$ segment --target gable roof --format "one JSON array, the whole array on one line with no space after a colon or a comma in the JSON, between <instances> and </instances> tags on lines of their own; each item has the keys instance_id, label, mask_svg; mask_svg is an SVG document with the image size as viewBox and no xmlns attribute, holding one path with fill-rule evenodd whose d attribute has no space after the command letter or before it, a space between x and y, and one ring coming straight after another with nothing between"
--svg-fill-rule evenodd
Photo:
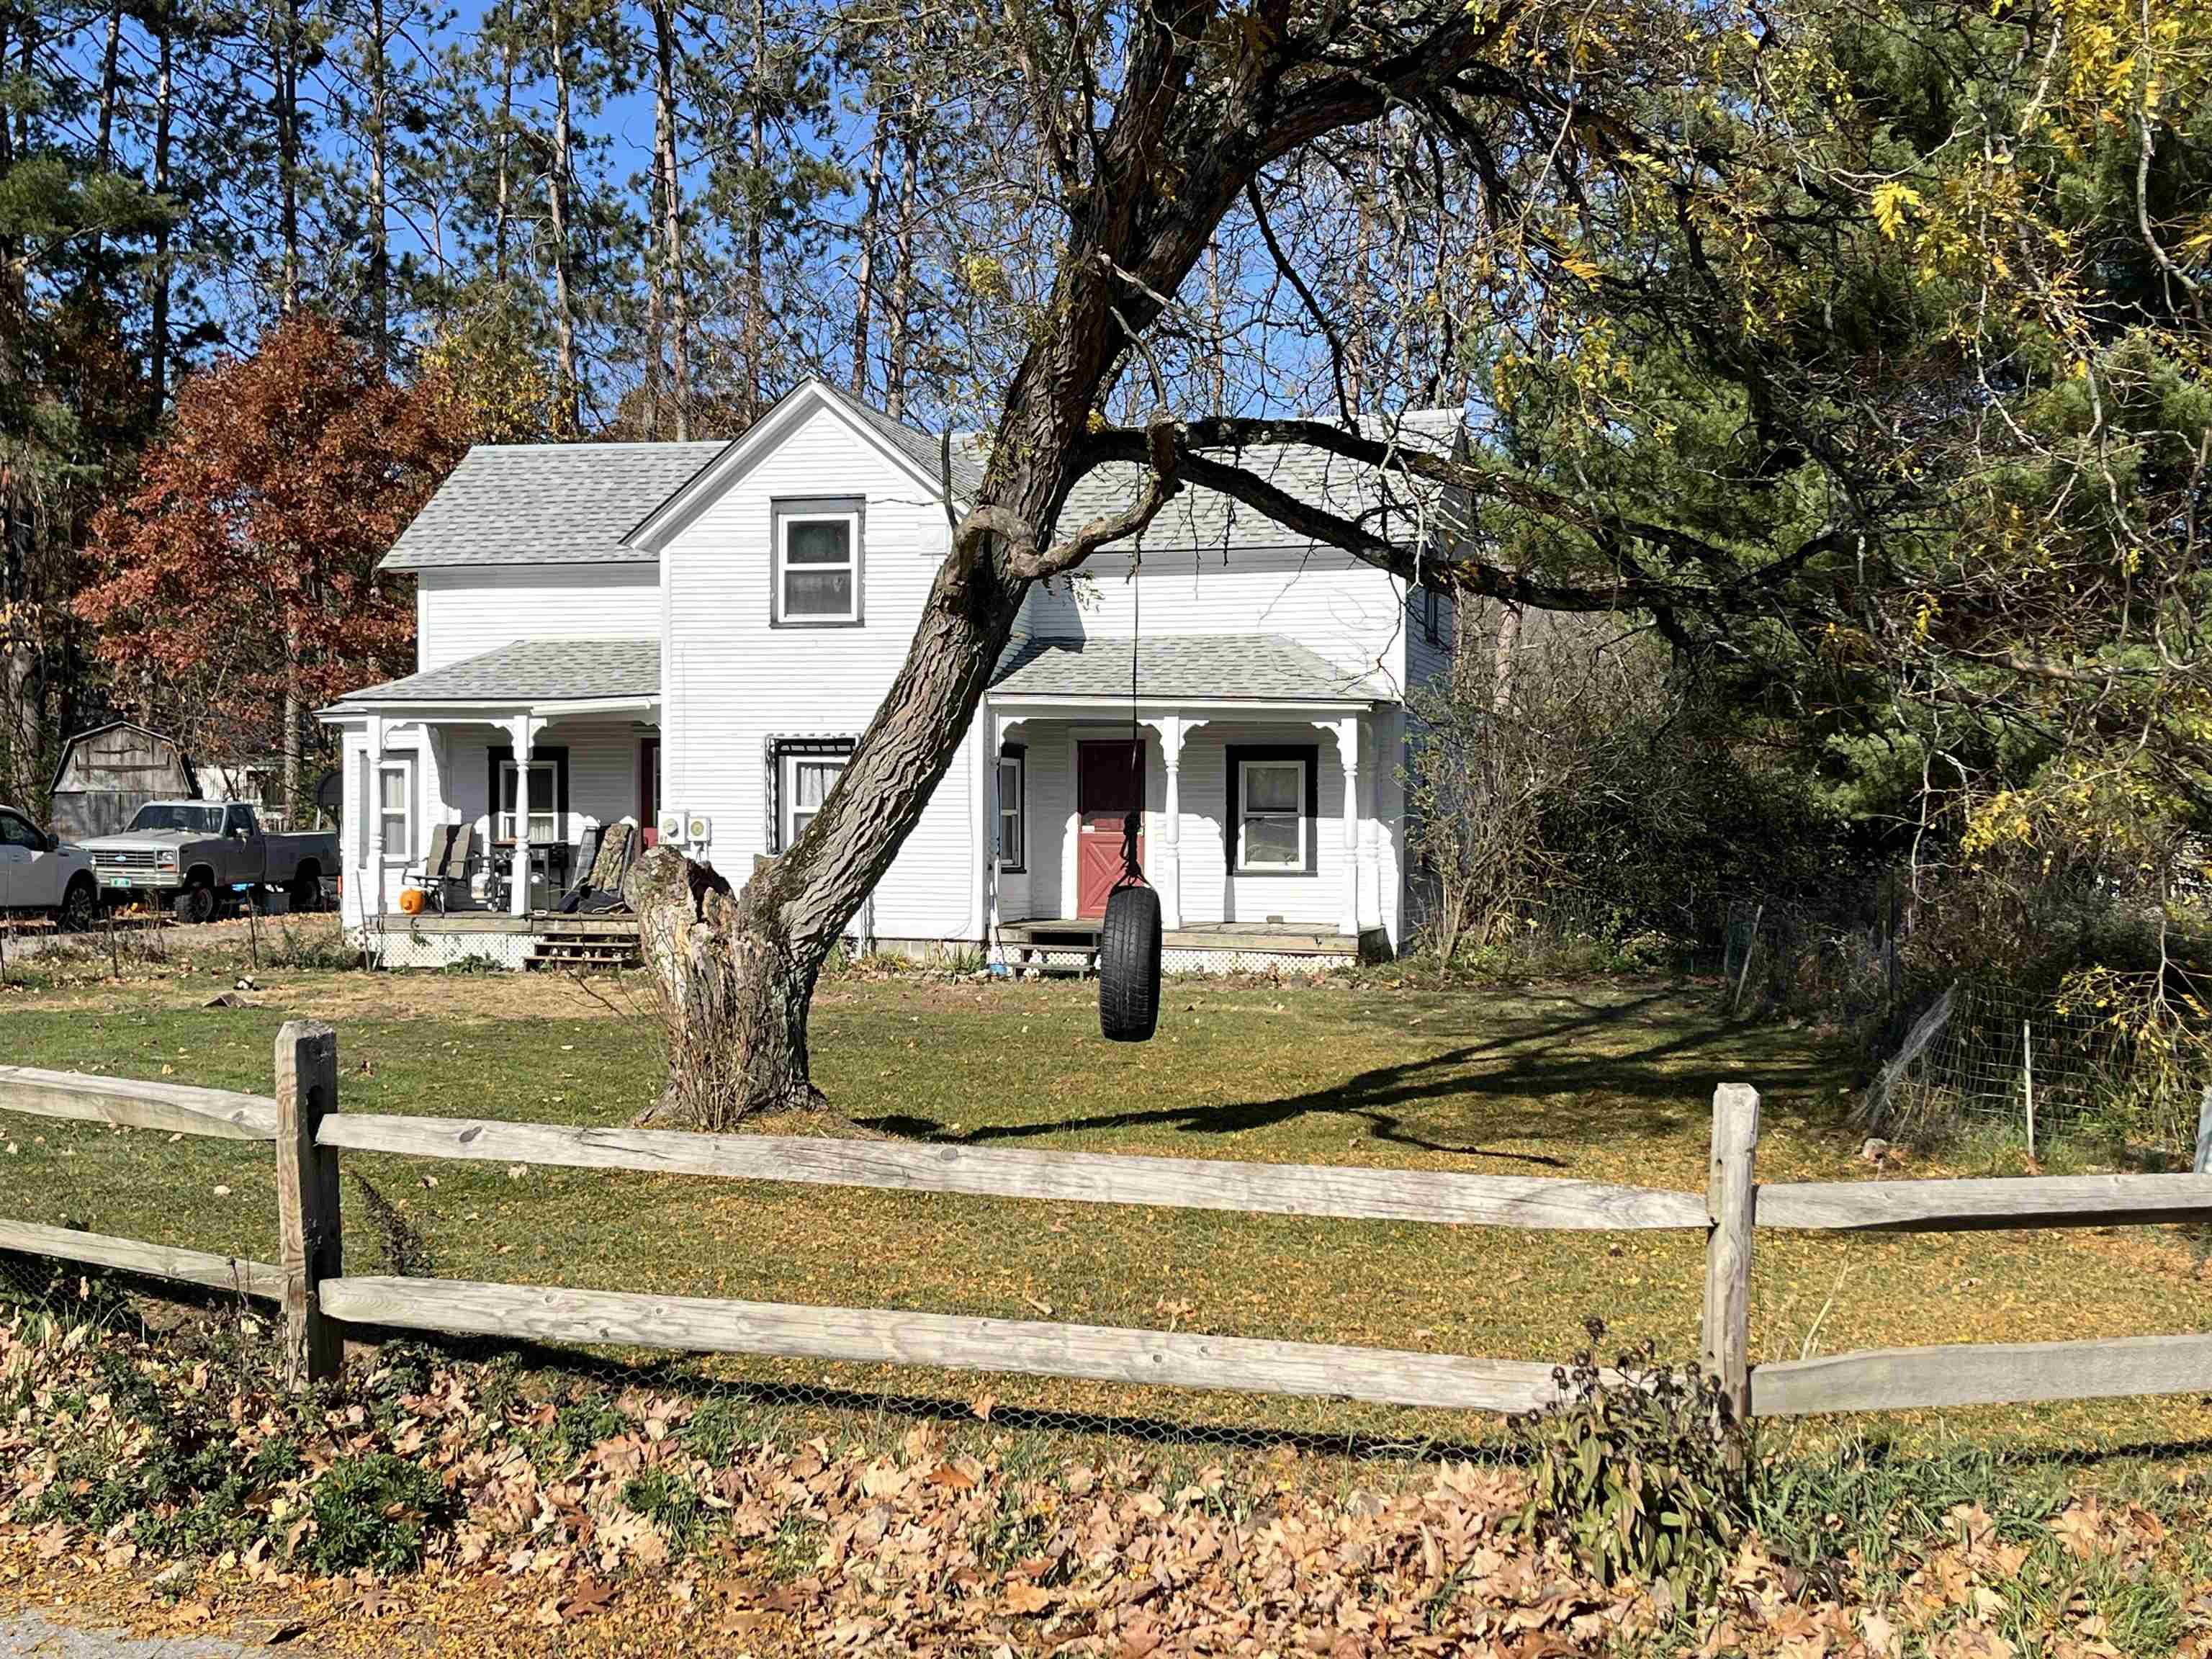
<instances>
[{"instance_id":1,"label":"gable roof","mask_svg":"<svg viewBox=\"0 0 2212 1659\"><path fill-rule=\"evenodd\" d=\"M660 696L660 647L658 639L567 640L520 640L473 657L349 693L334 707L385 702L553 702Z\"/></svg>"},{"instance_id":2,"label":"gable roof","mask_svg":"<svg viewBox=\"0 0 2212 1659\"><path fill-rule=\"evenodd\" d=\"M775 443L784 421L807 402L830 405L935 495L944 487L943 437L903 423L817 379L789 392L736 441L475 446L398 540L379 568L399 572L454 567L655 562L660 540L755 451ZM1419 508L1437 503L1444 492L1400 477L1386 489L1372 469L1312 446L1279 443L1215 453L1306 504L1356 520L1382 534L1412 536ZM1157 517L1141 540L1149 548L1304 547L1307 542L1243 503L1210 489L1187 486ZM1138 489L1144 469L1130 461L1097 467L1076 485L1061 513L1060 534L1126 505ZM1453 453L1464 418L1458 410L1434 410L1363 418L1365 434L1443 456ZM956 500L971 501L982 484L987 437L973 433L952 434L951 477Z\"/></svg>"},{"instance_id":3,"label":"gable roof","mask_svg":"<svg viewBox=\"0 0 2212 1659\"><path fill-rule=\"evenodd\" d=\"M622 545L628 532L729 446L718 441L681 443L593 443L472 447L397 541L379 568L397 572L456 567L653 562L653 556Z\"/></svg>"},{"instance_id":4,"label":"gable roof","mask_svg":"<svg viewBox=\"0 0 2212 1659\"><path fill-rule=\"evenodd\" d=\"M1394 696L1369 683L1362 672L1344 669L1291 639L1279 635L1145 635L1136 642L1136 689L1139 700L1231 700L1297 702L1365 702ZM988 693L994 697L1130 699L1133 640L1125 637L1031 637L1012 640L994 670Z\"/></svg>"},{"instance_id":5,"label":"gable roof","mask_svg":"<svg viewBox=\"0 0 2212 1659\"><path fill-rule=\"evenodd\" d=\"M623 539L638 557L652 557L696 509L748 465L752 455L773 449L787 423L797 419L807 405L830 408L915 479L917 488L933 500L943 495L946 474L942 438L903 424L818 378L809 380L780 398L740 437L646 513ZM981 471L956 437L951 453L951 478L955 499L970 498L981 483ZM826 480L823 495L851 493Z\"/></svg>"}]
</instances>

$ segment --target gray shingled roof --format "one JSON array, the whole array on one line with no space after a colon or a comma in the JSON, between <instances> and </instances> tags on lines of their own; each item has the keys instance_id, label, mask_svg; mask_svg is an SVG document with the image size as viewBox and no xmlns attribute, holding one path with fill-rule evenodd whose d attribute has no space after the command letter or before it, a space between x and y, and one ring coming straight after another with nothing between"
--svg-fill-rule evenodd
<instances>
[{"instance_id":1,"label":"gray shingled roof","mask_svg":"<svg viewBox=\"0 0 2212 1659\"><path fill-rule=\"evenodd\" d=\"M1280 489L1301 502L1350 518L1395 540L1412 540L1417 531L1416 502L1433 506L1440 491L1398 476L1385 489L1372 468L1310 446L1273 445L1208 453ZM1249 506L1210 489L1187 487L1161 511L1141 538L1144 547L1170 550L1304 544L1307 538L1292 534ZM1145 470L1133 463L1114 463L1097 469L1077 483L1061 513L1057 534L1066 536L1089 520L1121 508L1135 495ZM1367 435L1440 456L1449 456L1464 416L1456 410L1407 411L1389 417L1364 417L1360 424Z\"/></svg>"},{"instance_id":2,"label":"gray shingled roof","mask_svg":"<svg viewBox=\"0 0 2212 1659\"><path fill-rule=\"evenodd\" d=\"M474 657L351 693L343 702L546 702L605 698L659 696L660 690L660 647L657 639L524 640Z\"/></svg>"},{"instance_id":3,"label":"gray shingled roof","mask_svg":"<svg viewBox=\"0 0 2212 1659\"><path fill-rule=\"evenodd\" d=\"M1345 670L1299 643L1279 635L1147 635L1138 645L1137 690L1139 699L1182 700L1219 699L1294 702L1367 701L1384 696L1358 672ZM1131 691L1131 641L1126 637L1061 638L1036 637L1012 641L994 672L993 696L1127 698Z\"/></svg>"},{"instance_id":4,"label":"gray shingled roof","mask_svg":"<svg viewBox=\"0 0 2212 1659\"><path fill-rule=\"evenodd\" d=\"M471 449L381 562L381 569L408 571L443 567L653 561L653 555L621 547L621 538L726 447L722 442L477 446Z\"/></svg>"},{"instance_id":5,"label":"gray shingled roof","mask_svg":"<svg viewBox=\"0 0 2212 1659\"><path fill-rule=\"evenodd\" d=\"M471 565L653 562L652 553L623 547L620 541L725 449L720 442L541 445L473 447L383 559L381 568L399 571ZM1380 482L1370 470L1324 450L1278 444L1221 454L1305 502L1360 520L1381 533L1411 538L1415 520L1403 507L1418 492L1402 477L1390 484L1389 513ZM1163 510L1143 538L1146 547L1166 550L1304 544L1304 541L1240 502L1209 490L1187 488ZM1097 470L1077 484L1060 515L1060 533L1124 505L1135 493L1142 469L1119 462ZM1411 411L1362 422L1367 432L1438 453L1449 453L1462 421L1459 410ZM941 472L940 437L903 423L831 387L843 406L933 477ZM955 491L970 498L982 483L982 436L957 433L951 450Z\"/></svg>"}]
</instances>

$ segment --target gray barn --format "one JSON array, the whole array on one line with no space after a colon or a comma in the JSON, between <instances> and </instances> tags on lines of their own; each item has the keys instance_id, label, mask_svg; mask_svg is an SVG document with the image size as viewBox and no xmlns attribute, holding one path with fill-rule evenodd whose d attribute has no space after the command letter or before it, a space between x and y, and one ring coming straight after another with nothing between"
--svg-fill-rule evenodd
<instances>
[{"instance_id":1,"label":"gray barn","mask_svg":"<svg viewBox=\"0 0 2212 1659\"><path fill-rule=\"evenodd\" d=\"M126 827L140 805L159 799L198 799L200 793L191 760L175 741L132 722L117 720L75 735L68 740L55 781L51 812L52 830L65 839L81 839L109 834Z\"/></svg>"}]
</instances>

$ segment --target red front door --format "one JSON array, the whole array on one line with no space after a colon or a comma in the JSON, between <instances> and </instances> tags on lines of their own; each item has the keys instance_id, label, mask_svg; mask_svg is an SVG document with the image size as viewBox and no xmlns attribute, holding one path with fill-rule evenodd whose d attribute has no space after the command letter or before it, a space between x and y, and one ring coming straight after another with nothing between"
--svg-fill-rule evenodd
<instances>
[{"instance_id":1,"label":"red front door","mask_svg":"<svg viewBox=\"0 0 2212 1659\"><path fill-rule=\"evenodd\" d=\"M1109 895L1121 873L1125 818L1131 811L1141 811L1143 748L1140 741L1082 741L1078 744L1078 916L1103 916ZM1143 850L1141 824L1137 853L1141 863Z\"/></svg>"}]
</instances>

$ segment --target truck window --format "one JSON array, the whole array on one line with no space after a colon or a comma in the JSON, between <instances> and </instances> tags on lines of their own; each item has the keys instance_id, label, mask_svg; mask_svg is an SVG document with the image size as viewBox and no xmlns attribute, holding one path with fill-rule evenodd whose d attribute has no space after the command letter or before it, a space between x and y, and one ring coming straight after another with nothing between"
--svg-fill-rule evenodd
<instances>
[{"instance_id":1,"label":"truck window","mask_svg":"<svg viewBox=\"0 0 2212 1659\"><path fill-rule=\"evenodd\" d=\"M251 836L254 829L254 817L251 808L241 805L233 805L227 809L224 824L224 834L242 834Z\"/></svg>"},{"instance_id":2,"label":"truck window","mask_svg":"<svg viewBox=\"0 0 2212 1659\"><path fill-rule=\"evenodd\" d=\"M222 811L218 806L173 802L157 802L141 806L130 826L132 831L179 831L189 834L219 834Z\"/></svg>"}]
</instances>

